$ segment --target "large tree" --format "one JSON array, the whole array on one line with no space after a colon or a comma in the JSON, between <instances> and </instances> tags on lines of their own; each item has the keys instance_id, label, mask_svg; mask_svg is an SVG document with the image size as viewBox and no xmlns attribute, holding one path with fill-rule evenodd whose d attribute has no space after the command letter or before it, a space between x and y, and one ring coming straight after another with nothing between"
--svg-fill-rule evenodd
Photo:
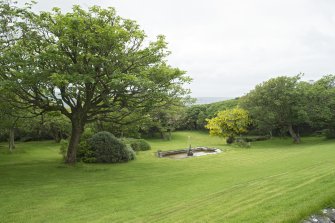
<instances>
[{"instance_id":1,"label":"large tree","mask_svg":"<svg viewBox=\"0 0 335 223\"><path fill-rule=\"evenodd\" d=\"M312 126L316 128L323 129L328 129L331 131L335 130L335 75L327 75L312 83L305 83L304 86L306 90L306 98L305 109L308 115L308 123Z\"/></svg>"},{"instance_id":2,"label":"large tree","mask_svg":"<svg viewBox=\"0 0 335 223\"><path fill-rule=\"evenodd\" d=\"M75 163L77 146L86 123L94 121L102 117L111 121L118 121L135 111L145 113L156 105L163 106L173 99L179 98L188 93L182 86L191 80L182 71L166 64L166 58L169 53L166 42L163 36L158 36L156 41L148 42L144 30L141 30L136 22L117 16L113 8L103 9L97 6L84 10L78 6L74 6L72 12L62 13L60 9L55 8L50 12L35 13L29 8L16 8L11 5L4 9L5 4L1 4L2 12L8 14L0 18L12 27L10 30L6 29L2 34L2 46L0 79L5 88L15 93L20 100L33 107L37 107L43 111L59 111L71 121L72 128L67 155L67 163Z\"/></svg>"},{"instance_id":3,"label":"large tree","mask_svg":"<svg viewBox=\"0 0 335 223\"><path fill-rule=\"evenodd\" d=\"M300 75L292 77L282 76L281 77L273 78L258 85L245 96L241 101L241 106L249 111L250 115L257 127L263 130L271 131L275 129L279 129L284 131L288 131L296 144L300 142L300 136L297 130L300 124L305 123L307 119L307 115L303 105L306 103L304 90L306 89L299 84Z\"/></svg>"}]
</instances>

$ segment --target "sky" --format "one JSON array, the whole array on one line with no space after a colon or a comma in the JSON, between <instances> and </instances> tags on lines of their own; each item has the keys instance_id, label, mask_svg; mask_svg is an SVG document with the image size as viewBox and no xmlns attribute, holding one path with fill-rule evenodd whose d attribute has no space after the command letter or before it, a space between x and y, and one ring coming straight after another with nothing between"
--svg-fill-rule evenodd
<instances>
[{"instance_id":1,"label":"sky","mask_svg":"<svg viewBox=\"0 0 335 223\"><path fill-rule=\"evenodd\" d=\"M304 72L304 80L315 80L327 74L335 74L335 0L329 0L173 0L40 0L35 7L36 10L49 10L53 7L58 7L65 11L70 11L73 4L79 4L85 8L95 4L104 7L113 6L121 17L137 21L148 36L149 40L154 40L159 33L165 35L172 53L168 58L169 64L186 71L188 76L192 77L193 81L188 87L192 92L192 97L226 97L230 98L244 95L256 85L270 78L284 75L293 76ZM18 0L19 4L26 0Z\"/></svg>"}]
</instances>

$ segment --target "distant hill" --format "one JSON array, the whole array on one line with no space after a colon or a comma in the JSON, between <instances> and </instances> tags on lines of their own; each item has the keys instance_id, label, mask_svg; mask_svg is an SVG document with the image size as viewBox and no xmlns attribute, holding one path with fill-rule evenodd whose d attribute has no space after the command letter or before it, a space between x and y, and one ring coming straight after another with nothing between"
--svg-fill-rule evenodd
<instances>
[{"instance_id":1,"label":"distant hill","mask_svg":"<svg viewBox=\"0 0 335 223\"><path fill-rule=\"evenodd\" d=\"M216 102L218 102L228 100L233 98L225 97L196 97L196 101L195 104L198 105L204 104L208 104Z\"/></svg>"}]
</instances>

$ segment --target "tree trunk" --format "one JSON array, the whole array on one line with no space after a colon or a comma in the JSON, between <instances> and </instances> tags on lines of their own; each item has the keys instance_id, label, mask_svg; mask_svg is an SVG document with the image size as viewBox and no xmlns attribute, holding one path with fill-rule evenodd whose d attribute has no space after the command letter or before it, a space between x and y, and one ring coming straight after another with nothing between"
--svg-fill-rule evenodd
<instances>
[{"instance_id":1,"label":"tree trunk","mask_svg":"<svg viewBox=\"0 0 335 223\"><path fill-rule=\"evenodd\" d=\"M162 139L166 140L165 139L165 135L163 131L160 131L161 140Z\"/></svg>"},{"instance_id":2,"label":"tree trunk","mask_svg":"<svg viewBox=\"0 0 335 223\"><path fill-rule=\"evenodd\" d=\"M289 125L288 128L288 130L292 138L294 143L300 143L300 135L295 133L294 129L293 129L292 125Z\"/></svg>"},{"instance_id":3,"label":"tree trunk","mask_svg":"<svg viewBox=\"0 0 335 223\"><path fill-rule=\"evenodd\" d=\"M172 134L170 128L168 131L168 140L170 141L172 138Z\"/></svg>"},{"instance_id":4,"label":"tree trunk","mask_svg":"<svg viewBox=\"0 0 335 223\"><path fill-rule=\"evenodd\" d=\"M68 147L67 154L66 163L71 164L73 164L72 165L76 163L76 157L78 145L80 141L80 138L83 132L84 128L84 123L79 119L74 119L74 118L71 120L72 124L72 128L71 135Z\"/></svg>"},{"instance_id":5,"label":"tree trunk","mask_svg":"<svg viewBox=\"0 0 335 223\"><path fill-rule=\"evenodd\" d=\"M13 150L14 148L15 150L15 128L13 127L12 126L9 130L9 151L12 152Z\"/></svg>"}]
</instances>

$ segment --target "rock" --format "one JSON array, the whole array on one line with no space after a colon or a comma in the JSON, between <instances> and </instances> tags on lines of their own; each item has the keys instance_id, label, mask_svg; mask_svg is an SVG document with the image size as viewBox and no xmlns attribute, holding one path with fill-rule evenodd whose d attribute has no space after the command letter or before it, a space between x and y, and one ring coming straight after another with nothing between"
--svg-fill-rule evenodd
<instances>
[{"instance_id":1,"label":"rock","mask_svg":"<svg viewBox=\"0 0 335 223\"><path fill-rule=\"evenodd\" d=\"M314 223L333 223L328 217L319 215L313 215L307 220Z\"/></svg>"},{"instance_id":2,"label":"rock","mask_svg":"<svg viewBox=\"0 0 335 223\"><path fill-rule=\"evenodd\" d=\"M327 209L322 210L324 216L328 217L331 221L335 221L335 209L331 208L327 208Z\"/></svg>"}]
</instances>

